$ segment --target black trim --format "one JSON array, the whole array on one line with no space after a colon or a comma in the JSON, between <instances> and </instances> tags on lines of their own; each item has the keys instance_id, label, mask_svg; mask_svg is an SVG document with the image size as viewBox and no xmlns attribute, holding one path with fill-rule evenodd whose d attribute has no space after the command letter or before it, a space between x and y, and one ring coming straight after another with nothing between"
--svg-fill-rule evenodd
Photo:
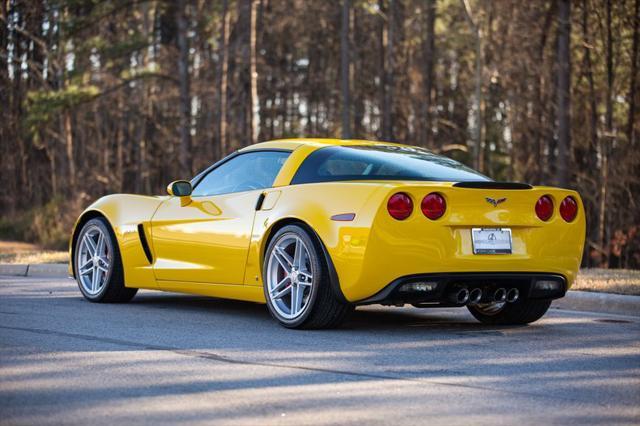
<instances>
[{"instance_id":1,"label":"black trim","mask_svg":"<svg viewBox=\"0 0 640 426\"><path fill-rule=\"evenodd\" d=\"M143 224L138 224L137 228L141 244L144 252L150 264L154 263L153 262L153 258L147 241Z\"/></svg>"},{"instance_id":2,"label":"black trim","mask_svg":"<svg viewBox=\"0 0 640 426\"><path fill-rule=\"evenodd\" d=\"M332 260L322 240L316 232L310 226L306 226L314 235L319 243L326 261L328 269L330 281L330 284L334 294L340 303L350 303L346 298L341 288L339 281L338 275Z\"/></svg>"},{"instance_id":3,"label":"black trim","mask_svg":"<svg viewBox=\"0 0 640 426\"><path fill-rule=\"evenodd\" d=\"M463 182L458 182L453 185L453 187L467 188L474 189L495 189L518 190L524 190L533 188L531 185L523 183L513 182L505 182L483 181L465 181Z\"/></svg>"},{"instance_id":4,"label":"black trim","mask_svg":"<svg viewBox=\"0 0 640 426\"><path fill-rule=\"evenodd\" d=\"M255 208L256 211L259 211L262 207L265 197L266 197L264 192L258 196L258 197Z\"/></svg>"},{"instance_id":5,"label":"black trim","mask_svg":"<svg viewBox=\"0 0 640 426\"><path fill-rule=\"evenodd\" d=\"M476 287L495 287L500 282L507 282L511 284L499 284L505 286L518 287L521 293L521 297L536 299L555 299L563 297L567 290L566 278L558 274L531 272L512 273L508 272L484 272L482 273L451 273L417 274L405 276L396 279L374 295L361 301L356 302L356 305L410 303L432 303L436 306L459 306L446 302L446 295L451 286L465 285L471 288ZM438 283L437 289L429 294L401 294L398 290L401 285L421 281L429 281ZM539 291L534 289L534 281L546 278L552 280L561 281L563 285L562 291L553 293Z\"/></svg>"}]
</instances>

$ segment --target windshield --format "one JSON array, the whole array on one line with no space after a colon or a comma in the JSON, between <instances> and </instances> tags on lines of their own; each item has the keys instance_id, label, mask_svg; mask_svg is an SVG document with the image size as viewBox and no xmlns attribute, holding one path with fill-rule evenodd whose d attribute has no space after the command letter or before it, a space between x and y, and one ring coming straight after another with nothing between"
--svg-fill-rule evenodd
<instances>
[{"instance_id":1,"label":"windshield","mask_svg":"<svg viewBox=\"0 0 640 426\"><path fill-rule=\"evenodd\" d=\"M383 145L371 146L335 146L322 148L310 154L300 166L291 183L296 184L333 181L374 180L409 180L458 182L471 181L490 181L491 179L475 171L452 159L434 154L424 148L414 147Z\"/></svg>"}]
</instances>

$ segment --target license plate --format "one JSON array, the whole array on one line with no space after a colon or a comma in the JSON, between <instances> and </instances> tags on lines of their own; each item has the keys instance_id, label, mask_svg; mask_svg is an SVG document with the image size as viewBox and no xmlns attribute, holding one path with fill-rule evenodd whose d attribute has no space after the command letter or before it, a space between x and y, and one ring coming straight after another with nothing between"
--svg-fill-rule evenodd
<instances>
[{"instance_id":1,"label":"license plate","mask_svg":"<svg viewBox=\"0 0 640 426\"><path fill-rule=\"evenodd\" d=\"M507 228L472 228L472 236L473 254L512 254L512 246L511 229Z\"/></svg>"}]
</instances>

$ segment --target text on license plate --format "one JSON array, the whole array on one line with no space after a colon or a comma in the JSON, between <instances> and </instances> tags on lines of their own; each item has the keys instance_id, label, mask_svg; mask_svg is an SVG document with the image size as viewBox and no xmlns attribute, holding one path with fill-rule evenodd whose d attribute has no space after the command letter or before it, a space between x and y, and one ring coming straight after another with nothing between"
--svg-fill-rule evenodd
<instances>
[{"instance_id":1,"label":"text on license plate","mask_svg":"<svg viewBox=\"0 0 640 426\"><path fill-rule=\"evenodd\" d=\"M512 254L512 244L511 229L507 228L472 228L472 236L473 254Z\"/></svg>"}]
</instances>

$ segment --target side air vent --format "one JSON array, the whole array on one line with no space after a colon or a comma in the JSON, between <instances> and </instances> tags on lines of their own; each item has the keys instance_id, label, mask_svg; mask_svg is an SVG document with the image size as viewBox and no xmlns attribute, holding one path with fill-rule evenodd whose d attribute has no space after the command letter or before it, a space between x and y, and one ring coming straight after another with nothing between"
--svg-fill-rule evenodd
<instances>
[{"instance_id":1,"label":"side air vent","mask_svg":"<svg viewBox=\"0 0 640 426\"><path fill-rule=\"evenodd\" d=\"M531 185L523 183L511 182L478 181L477 181L471 181L467 182L459 182L454 184L453 187L467 188L474 189L495 189L518 190L525 190L534 188Z\"/></svg>"},{"instance_id":2,"label":"side air vent","mask_svg":"<svg viewBox=\"0 0 640 426\"><path fill-rule=\"evenodd\" d=\"M256 203L255 210L258 211L261 209L266 196L265 193L261 193L258 198Z\"/></svg>"},{"instance_id":3,"label":"side air vent","mask_svg":"<svg viewBox=\"0 0 640 426\"><path fill-rule=\"evenodd\" d=\"M149 264L153 264L153 260L151 252L147 241L143 224L138 224L138 227L137 227L140 240L143 250L149 262Z\"/></svg>"}]
</instances>

